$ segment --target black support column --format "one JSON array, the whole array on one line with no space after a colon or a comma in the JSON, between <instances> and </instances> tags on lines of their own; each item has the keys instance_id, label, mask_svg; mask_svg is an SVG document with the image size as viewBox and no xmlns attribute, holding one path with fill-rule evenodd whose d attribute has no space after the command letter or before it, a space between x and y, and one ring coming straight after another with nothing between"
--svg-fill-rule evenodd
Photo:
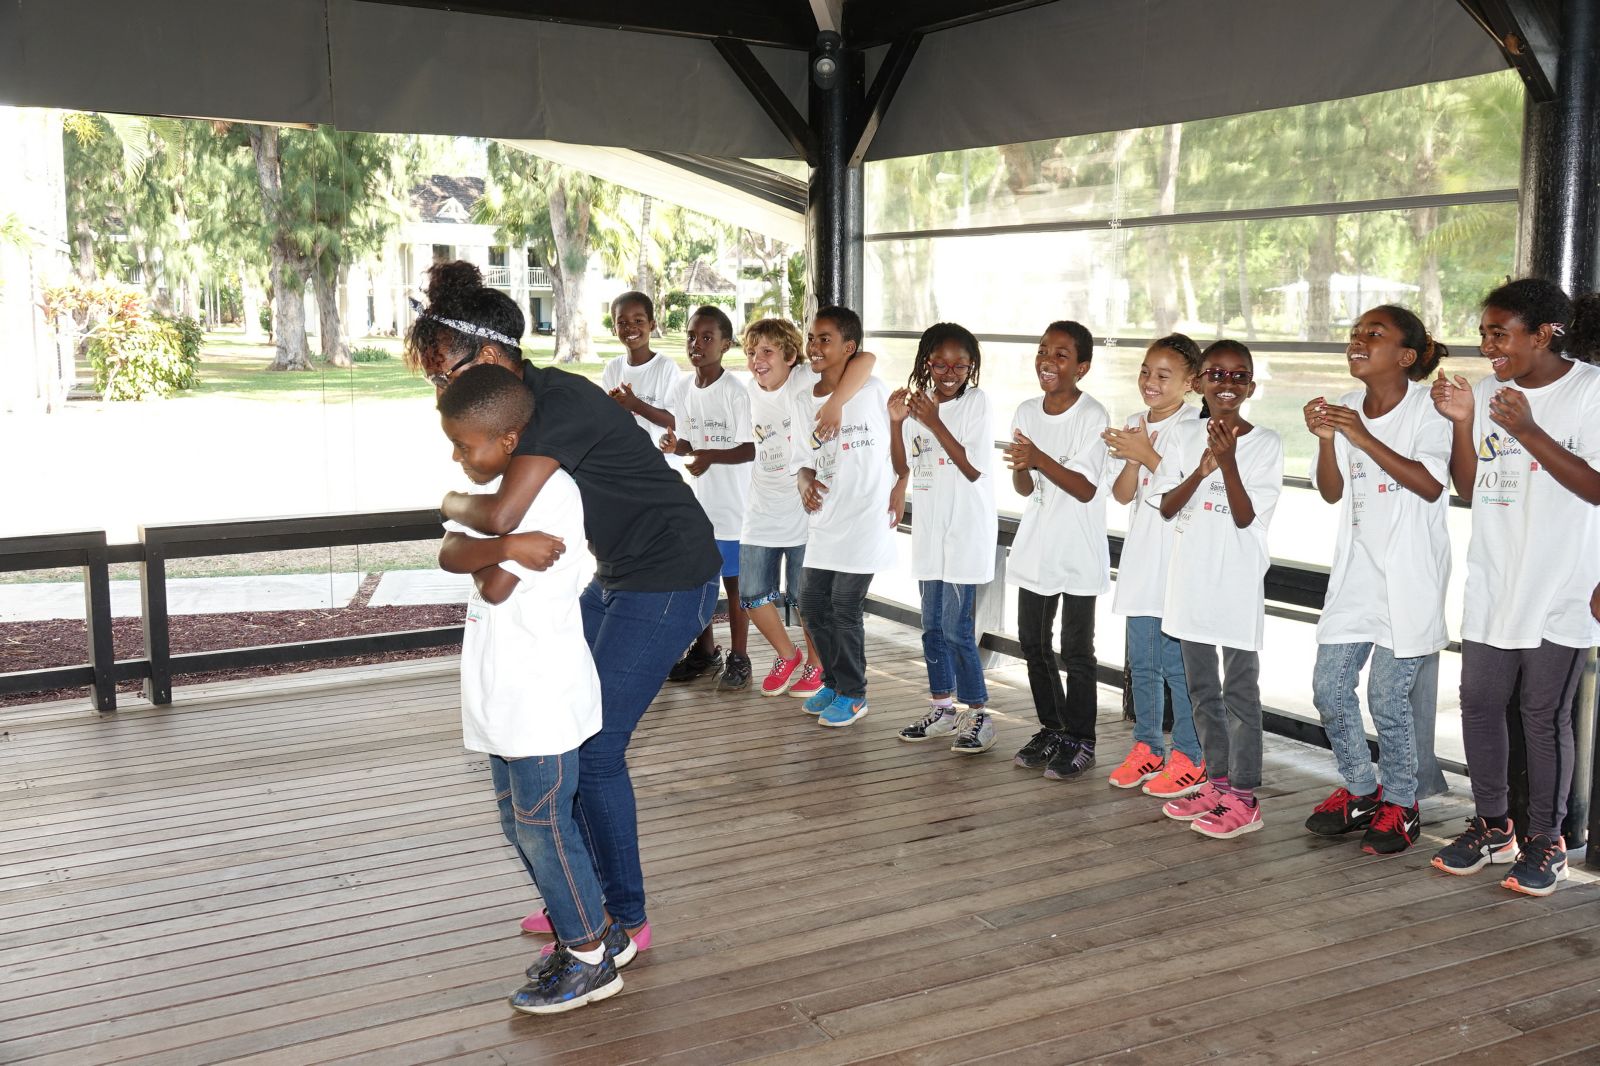
<instances>
[{"instance_id":1,"label":"black support column","mask_svg":"<svg viewBox=\"0 0 1600 1066\"><path fill-rule=\"evenodd\" d=\"M864 69L861 52L844 48L837 34L823 32L811 54L809 97L809 123L817 139L817 158L810 172L810 194L806 217L806 247L808 276L807 317L819 306L838 303L861 312L864 266L864 211L862 166L850 164L865 109Z\"/></svg>"}]
</instances>

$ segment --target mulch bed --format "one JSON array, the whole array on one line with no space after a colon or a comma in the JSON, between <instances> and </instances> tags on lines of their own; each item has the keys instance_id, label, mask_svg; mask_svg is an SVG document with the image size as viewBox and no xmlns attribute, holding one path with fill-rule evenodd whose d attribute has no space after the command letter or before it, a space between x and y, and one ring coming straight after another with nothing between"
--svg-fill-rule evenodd
<instances>
[{"instance_id":1,"label":"mulch bed","mask_svg":"<svg viewBox=\"0 0 1600 1066\"><path fill-rule=\"evenodd\" d=\"M463 624L465 604L367 607L378 576L370 575L348 607L325 610L273 611L174 616L170 620L170 643L174 654L324 639ZM77 665L86 662L87 632L82 618L44 621L0 623L0 671L9 672ZM298 673L331 666L352 666L441 656L450 652L448 646L203 673L178 675L174 685L190 685L221 680ZM117 660L144 657L141 618L131 617L113 619L113 643ZM88 687L0 695L0 707L89 696ZM140 681L119 683L118 692L139 693Z\"/></svg>"}]
</instances>

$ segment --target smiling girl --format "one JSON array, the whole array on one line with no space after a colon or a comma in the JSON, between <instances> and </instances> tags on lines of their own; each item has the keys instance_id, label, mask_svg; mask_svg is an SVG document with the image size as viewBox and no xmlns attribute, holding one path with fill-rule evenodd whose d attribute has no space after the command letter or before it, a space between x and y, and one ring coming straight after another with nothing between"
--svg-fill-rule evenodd
<instances>
[{"instance_id":1,"label":"smiling girl","mask_svg":"<svg viewBox=\"0 0 1600 1066\"><path fill-rule=\"evenodd\" d=\"M950 751L978 755L995 746L995 727L987 709L987 689L975 628L977 589L993 580L996 554L997 514L991 474L993 439L988 396L977 387L981 367L979 343L967 329L952 323L937 323L922 334L907 387L894 391L889 401L891 455L897 477L909 477L913 518L913 570L920 589L924 655L928 675L931 707L928 714L899 731L900 740L914 742L951 738ZM957 696L967 709L958 716L951 699Z\"/></svg>"},{"instance_id":2,"label":"smiling girl","mask_svg":"<svg viewBox=\"0 0 1600 1066\"><path fill-rule=\"evenodd\" d=\"M1562 828L1573 766L1572 704L1587 649L1600 642L1600 628L1589 611L1588 596L1600 574L1600 369L1569 357L1592 353L1600 319L1591 296L1574 305L1560 288L1540 279L1522 279L1497 288L1486 297L1480 321L1480 349L1494 372L1475 386L1441 373L1432 388L1433 403L1453 425L1450 467L1457 493L1471 500L1472 526L1462 628L1461 719L1476 813L1463 833L1435 855L1433 867L1452 874L1470 874L1489 863L1515 862L1502 885L1523 894L1547 896L1567 874ZM1520 673L1521 714L1529 781L1527 837L1519 853L1508 811L1508 730L1506 712Z\"/></svg>"},{"instance_id":3,"label":"smiling girl","mask_svg":"<svg viewBox=\"0 0 1600 1066\"><path fill-rule=\"evenodd\" d=\"M1310 833L1331 837L1363 829L1362 849L1375 855L1402 852L1415 841L1420 827L1417 766L1419 733L1417 717L1433 708L1416 708L1416 683L1448 642L1443 606L1451 559L1447 526L1450 426L1432 406L1427 379L1446 352L1411 311L1387 304L1367 311L1352 327L1346 354L1350 374L1363 386L1330 403L1318 396L1303 408L1307 429L1319 439L1311 480L1326 502L1340 504L1340 526L1326 598L1317 628L1318 649L1312 693L1344 784L1315 809L1305 824ZM1369 656L1368 707L1378 734L1382 785L1374 774L1355 687Z\"/></svg>"},{"instance_id":4,"label":"smiling girl","mask_svg":"<svg viewBox=\"0 0 1600 1066\"><path fill-rule=\"evenodd\" d=\"M1179 642L1161 632L1161 616L1175 531L1147 504L1151 482L1175 429L1199 419L1198 409L1184 403L1200 365L1201 353L1193 339L1174 333L1149 345L1139 372L1139 391L1148 409L1130 419L1123 429L1106 429L1104 436L1112 458L1124 462L1111 489L1117 503L1132 504L1115 587L1113 611L1126 617L1126 645L1135 718L1133 749L1108 779L1110 784L1121 789L1142 786L1146 794L1165 800L1193 794L1205 780L1205 765L1195 728ZM1171 693L1173 720L1171 757L1163 740L1164 689Z\"/></svg>"},{"instance_id":5,"label":"smiling girl","mask_svg":"<svg viewBox=\"0 0 1600 1066\"><path fill-rule=\"evenodd\" d=\"M1198 380L1210 417L1178 427L1162 456L1149 498L1176 532L1162 617L1163 633L1180 640L1194 717L1210 780L1196 794L1165 803L1163 813L1210 837L1229 838L1261 828L1262 818L1253 790L1260 784L1263 740L1258 678L1264 627L1264 578L1270 562L1266 535L1281 488L1284 455L1279 434L1243 420L1239 410L1255 390L1251 351L1238 341L1218 340L1204 351Z\"/></svg>"}]
</instances>

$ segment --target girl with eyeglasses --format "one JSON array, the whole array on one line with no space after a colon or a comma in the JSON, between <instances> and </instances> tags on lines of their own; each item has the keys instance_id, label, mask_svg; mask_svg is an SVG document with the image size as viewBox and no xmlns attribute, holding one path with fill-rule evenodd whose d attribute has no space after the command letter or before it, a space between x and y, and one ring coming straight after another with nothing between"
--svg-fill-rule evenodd
<instances>
[{"instance_id":1,"label":"girl with eyeglasses","mask_svg":"<svg viewBox=\"0 0 1600 1066\"><path fill-rule=\"evenodd\" d=\"M1205 836L1227 839L1262 828L1262 816L1253 791L1260 785L1263 744L1258 655L1264 635L1264 578L1270 562L1266 533L1283 483L1283 448L1278 433L1246 422L1239 410L1254 391L1252 353L1238 341L1218 340L1204 351L1197 380L1210 417L1176 427L1162 456L1149 498L1176 531L1162 616L1162 631L1180 641L1191 703L1209 780L1197 793L1165 803L1163 812Z\"/></svg>"},{"instance_id":2,"label":"girl with eyeglasses","mask_svg":"<svg viewBox=\"0 0 1600 1066\"><path fill-rule=\"evenodd\" d=\"M952 323L937 323L922 334L907 387L896 390L889 399L891 457L898 478L908 479L913 516L913 570L920 587L924 657L929 679L930 711L898 733L902 741L949 740L951 752L977 755L994 747L997 731L987 709L987 687L975 630L977 589L994 579L998 519L991 478L993 435L988 397L977 385L982 365L978 341L967 329ZM959 715L954 709L955 698L966 707Z\"/></svg>"}]
</instances>

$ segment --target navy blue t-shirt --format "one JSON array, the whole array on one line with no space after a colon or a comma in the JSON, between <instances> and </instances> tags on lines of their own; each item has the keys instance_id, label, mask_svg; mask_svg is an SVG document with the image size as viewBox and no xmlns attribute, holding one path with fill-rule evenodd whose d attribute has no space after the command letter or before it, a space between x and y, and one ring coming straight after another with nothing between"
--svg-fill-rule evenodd
<instances>
[{"instance_id":1,"label":"navy blue t-shirt","mask_svg":"<svg viewBox=\"0 0 1600 1066\"><path fill-rule=\"evenodd\" d=\"M534 397L534 413L520 438L516 454L552 457L575 480L584 504L586 533L598 563L598 576L606 589L622 591L675 591L695 588L719 575L722 563L709 520L688 486L630 414L587 378L555 368L539 368L524 360L521 375Z\"/></svg>"}]
</instances>

